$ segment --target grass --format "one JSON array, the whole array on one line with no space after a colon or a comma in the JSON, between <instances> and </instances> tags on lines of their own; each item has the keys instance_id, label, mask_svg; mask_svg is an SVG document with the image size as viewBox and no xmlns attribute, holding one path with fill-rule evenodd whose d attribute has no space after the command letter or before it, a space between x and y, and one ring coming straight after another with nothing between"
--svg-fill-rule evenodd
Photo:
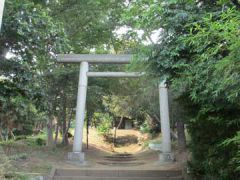
<instances>
[{"instance_id":1,"label":"grass","mask_svg":"<svg viewBox=\"0 0 240 180\"><path fill-rule=\"evenodd\" d=\"M158 138L157 139L151 140L150 139L149 143L157 144L161 144L162 142L162 140Z\"/></svg>"},{"instance_id":2,"label":"grass","mask_svg":"<svg viewBox=\"0 0 240 180\"><path fill-rule=\"evenodd\" d=\"M25 153L20 153L7 157L10 159L8 160L13 160L18 161L19 160L23 160L27 159L27 154Z\"/></svg>"},{"instance_id":3,"label":"grass","mask_svg":"<svg viewBox=\"0 0 240 180\"><path fill-rule=\"evenodd\" d=\"M0 179L4 179L4 175L6 180L14 179L19 180L29 180L32 178L32 174L47 174L51 170L52 166L47 160L50 154L54 155L58 154L58 149L56 148L52 150L45 147L47 134L45 132L34 136L17 136L15 142L12 138L8 141L4 141L0 142L0 149L2 149L2 154L0 154ZM3 161L3 154L5 158L6 157L2 163L1 158ZM2 169L1 165L5 166ZM4 165L6 164L7 162L8 166Z\"/></svg>"},{"instance_id":4,"label":"grass","mask_svg":"<svg viewBox=\"0 0 240 180\"><path fill-rule=\"evenodd\" d=\"M5 141L0 141L0 146L5 146L14 144L15 142L12 138L11 140Z\"/></svg>"},{"instance_id":5,"label":"grass","mask_svg":"<svg viewBox=\"0 0 240 180\"><path fill-rule=\"evenodd\" d=\"M46 142L46 137L47 137L46 133L39 133L38 135L32 136L16 136L16 140L11 139L7 141L0 141L0 145L5 146L11 145L15 144L19 142L22 144L24 143L25 144L33 147L36 146L43 145L45 144L38 143L39 139L40 139L44 142L42 143Z\"/></svg>"},{"instance_id":6,"label":"grass","mask_svg":"<svg viewBox=\"0 0 240 180\"><path fill-rule=\"evenodd\" d=\"M28 143L26 144L33 147L36 146L42 146L46 144L46 140L47 136L46 133L41 133L35 136L27 136L26 141L24 142Z\"/></svg>"},{"instance_id":7,"label":"grass","mask_svg":"<svg viewBox=\"0 0 240 180\"><path fill-rule=\"evenodd\" d=\"M31 177L28 175L24 174L20 173L22 174L16 174L15 177L20 180L31 180Z\"/></svg>"}]
</instances>

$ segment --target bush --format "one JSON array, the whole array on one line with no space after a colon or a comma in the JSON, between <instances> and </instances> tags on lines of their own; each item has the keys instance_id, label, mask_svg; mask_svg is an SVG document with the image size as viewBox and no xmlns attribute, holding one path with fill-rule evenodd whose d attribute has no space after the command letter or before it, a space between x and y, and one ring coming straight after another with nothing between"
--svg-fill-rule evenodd
<instances>
[{"instance_id":1,"label":"bush","mask_svg":"<svg viewBox=\"0 0 240 180\"><path fill-rule=\"evenodd\" d=\"M232 138L229 138L224 141L221 145L223 148L228 148L230 147L235 150L232 154L232 155L229 162L229 167L230 165L232 169L240 175L240 131L238 131L236 135Z\"/></svg>"},{"instance_id":2,"label":"bush","mask_svg":"<svg viewBox=\"0 0 240 180\"><path fill-rule=\"evenodd\" d=\"M9 157L9 160L15 160L15 161L19 160L23 160L27 159L27 154L25 153L18 153L20 154L16 154Z\"/></svg>"},{"instance_id":3,"label":"bush","mask_svg":"<svg viewBox=\"0 0 240 180\"><path fill-rule=\"evenodd\" d=\"M237 126L231 125L231 127L228 123L228 128L226 128L227 120L225 120L225 123L219 123L216 118L214 120L213 118L209 119L209 117L205 118L201 117L201 119L196 119L190 123L188 123L189 128L189 132L191 136L190 150L192 151L192 158L189 164L190 170L193 176L202 178L203 177L207 178L208 177L217 177L224 180L231 179L237 179L240 173L237 171L237 167L240 164L235 160L239 151L238 146L234 140L237 140L237 136L234 138L228 138L230 137L234 137L235 133L237 129ZM199 130L196 132L195 130Z\"/></svg>"},{"instance_id":4,"label":"bush","mask_svg":"<svg viewBox=\"0 0 240 180\"><path fill-rule=\"evenodd\" d=\"M45 140L41 138L37 138L35 141L38 146L41 146L46 145L46 140Z\"/></svg>"},{"instance_id":5,"label":"bush","mask_svg":"<svg viewBox=\"0 0 240 180\"><path fill-rule=\"evenodd\" d=\"M13 131L14 135L19 136L23 136L32 135L33 131L32 128L33 130L33 126L32 125L28 125L24 124L24 126L22 130L18 130L16 129Z\"/></svg>"},{"instance_id":6,"label":"bush","mask_svg":"<svg viewBox=\"0 0 240 180\"><path fill-rule=\"evenodd\" d=\"M145 121L140 127L141 134L142 133L150 133L151 129L149 126L149 124Z\"/></svg>"},{"instance_id":7,"label":"bush","mask_svg":"<svg viewBox=\"0 0 240 180\"><path fill-rule=\"evenodd\" d=\"M21 136L17 136L15 140L16 141L20 140L27 139L27 136L23 135L19 135Z\"/></svg>"},{"instance_id":8,"label":"bush","mask_svg":"<svg viewBox=\"0 0 240 180\"><path fill-rule=\"evenodd\" d=\"M97 130L99 134L104 136L105 137L109 136L111 134L110 131L112 127L112 122L113 118L108 114L100 113L96 113L94 114L94 118L96 121L96 118L99 123L97 125Z\"/></svg>"}]
</instances>

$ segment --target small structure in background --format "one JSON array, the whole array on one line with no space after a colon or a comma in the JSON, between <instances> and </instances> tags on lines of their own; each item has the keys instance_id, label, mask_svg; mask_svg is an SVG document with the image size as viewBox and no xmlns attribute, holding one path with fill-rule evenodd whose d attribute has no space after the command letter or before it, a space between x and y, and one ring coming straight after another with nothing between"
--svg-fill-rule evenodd
<instances>
[{"instance_id":1,"label":"small structure in background","mask_svg":"<svg viewBox=\"0 0 240 180\"><path fill-rule=\"evenodd\" d=\"M133 129L134 127L134 120L127 117L123 117L121 121L121 117L117 117L113 123L113 127L118 127L118 129L125 129L125 130L129 129Z\"/></svg>"}]
</instances>

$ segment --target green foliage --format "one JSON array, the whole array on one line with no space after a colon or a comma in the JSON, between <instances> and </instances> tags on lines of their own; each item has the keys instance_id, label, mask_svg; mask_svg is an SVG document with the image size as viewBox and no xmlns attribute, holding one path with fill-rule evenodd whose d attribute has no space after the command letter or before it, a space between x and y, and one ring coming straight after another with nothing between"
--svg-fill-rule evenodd
<instances>
[{"instance_id":1,"label":"green foliage","mask_svg":"<svg viewBox=\"0 0 240 180\"><path fill-rule=\"evenodd\" d=\"M9 160L15 160L15 161L19 160L23 160L27 159L27 154L25 153L19 153L11 156L9 156Z\"/></svg>"},{"instance_id":2,"label":"green foliage","mask_svg":"<svg viewBox=\"0 0 240 180\"><path fill-rule=\"evenodd\" d=\"M114 0L110 1L106 0L100 0L78 1L73 1L63 0L61 1L52 1L49 5L51 6L52 14L55 18L60 20L64 25L66 31L74 52L77 53L89 53L91 49L95 48L97 52L108 52L111 47L115 46L115 40L114 31L117 25L119 25L119 20L124 2L123 0Z\"/></svg>"},{"instance_id":3,"label":"green foliage","mask_svg":"<svg viewBox=\"0 0 240 180\"><path fill-rule=\"evenodd\" d=\"M201 70L202 72L198 76L190 77L192 76L187 77L187 82L190 82L192 84L198 80L196 79L201 79L205 83L200 84L193 89L192 88L191 97L194 101L208 101L206 97L212 96L214 100L217 100L220 96L225 97L227 101L238 104L239 100L239 75L240 65L238 59L240 55L239 49L240 41L239 37L240 33L238 29L240 20L240 16L238 11L232 9L228 9L227 11L220 14L220 16L215 16L210 15L204 18L204 21L200 24L196 24L192 29L192 33L184 39L189 45L194 53L195 62L190 65L191 70L193 73Z\"/></svg>"},{"instance_id":4,"label":"green foliage","mask_svg":"<svg viewBox=\"0 0 240 180\"><path fill-rule=\"evenodd\" d=\"M233 178L238 174L235 170L239 164L231 159L234 159L239 150L236 145L223 147L218 145L227 139L232 138L239 128L240 117L237 113L239 110L239 93L240 89L239 82L239 48L240 42L238 29L240 21L239 12L233 9L230 9L218 15L207 15L201 23L195 24L191 30L189 35L182 38L181 41L191 48L190 53L193 54L194 61L185 65L188 66L183 73L187 75L173 81L173 85L177 81L178 85L181 81L186 80L181 84L189 89L189 97L193 104L198 104L199 109L194 118L188 122L189 126L189 131L192 138L192 144L191 146L193 153L192 167L196 174L202 174L205 170L208 174L221 176L224 179ZM200 159L205 159L202 163L198 163ZM212 130L217 128L218 132ZM227 167L222 165L227 163ZM196 127L199 131L195 131Z\"/></svg>"},{"instance_id":5,"label":"green foliage","mask_svg":"<svg viewBox=\"0 0 240 180\"><path fill-rule=\"evenodd\" d=\"M80 53L107 53L111 52L122 53L130 53L139 51L135 61L127 67L121 67L93 65L90 69L95 71L126 70L137 70L148 71L147 76L137 80L129 80L123 79L117 80L89 79L87 106L89 119L97 125L100 134L109 135L113 118L117 116L125 116L136 119L138 127L142 125L144 131L151 132L156 126L159 130L159 113L157 85L161 79L167 79L172 90L173 100L177 102L177 108L180 104L184 115L181 119L186 123L191 137L190 149L192 153L192 158L190 165L192 173L196 176L204 176L221 177L221 179L233 179L239 175L239 125L240 117L238 113L240 109L240 80L239 73L240 69L239 56L240 38L239 26L240 22L239 9L239 1L216 0L212 1L208 0L201 1L189 0L148 0L118 1L96 0L84 1L61 0L45 1L15 0L6 2L3 21L3 27L0 37L0 128L5 130L14 124L24 125L25 130L19 130L26 134L38 122L46 123L49 118L56 117L60 125L74 118L72 115L75 105L79 68L71 65L58 65L54 63L54 53ZM27 137L26 142L32 146L45 145L45 137ZM160 41L153 45L144 46L142 40L152 41L151 34L155 31L160 31ZM119 37L114 31L122 25L132 28L125 36ZM143 30L143 35L140 39L135 30ZM12 57L6 58L6 52L13 53ZM13 133L18 133L16 129Z\"/></svg>"},{"instance_id":6,"label":"green foliage","mask_svg":"<svg viewBox=\"0 0 240 180\"><path fill-rule=\"evenodd\" d=\"M36 139L36 143L39 147L40 146L46 145L46 140L39 138Z\"/></svg>"},{"instance_id":7,"label":"green foliage","mask_svg":"<svg viewBox=\"0 0 240 180\"><path fill-rule=\"evenodd\" d=\"M167 79L174 95L174 100L184 108L184 119L191 137L190 149L192 153L192 158L190 165L193 175L203 177L214 177L222 179L236 179L239 175L238 168L239 146L235 143L230 143L223 147L221 143L231 141L235 136L237 132L240 128L239 124L240 120L239 112L240 104L239 94L240 90L239 73L239 47L240 43L239 26L240 23L238 6L232 1L189 1L185 0L167 1L134 1L130 2L130 9L127 10L127 14L124 18L130 24L132 21L132 27L143 30L147 33L152 30L162 29L161 38L157 45L148 48L153 52L149 55L147 68L150 75Z\"/></svg>"},{"instance_id":8,"label":"green foliage","mask_svg":"<svg viewBox=\"0 0 240 180\"><path fill-rule=\"evenodd\" d=\"M19 135L21 136L17 136L15 140L17 141L20 140L27 139L27 136L25 135Z\"/></svg>"},{"instance_id":9,"label":"green foliage","mask_svg":"<svg viewBox=\"0 0 240 180\"><path fill-rule=\"evenodd\" d=\"M97 122L97 130L99 134L104 136L105 137L106 137L111 134L112 123L113 119L109 114L103 113L94 113L93 120L96 124Z\"/></svg>"},{"instance_id":10,"label":"green foliage","mask_svg":"<svg viewBox=\"0 0 240 180\"><path fill-rule=\"evenodd\" d=\"M131 103L129 97L129 96L122 97L120 96L116 96L112 95L114 96L105 96L103 100L105 107L113 114L117 117L126 117L131 118L130 116L131 108L130 110L131 106L129 104Z\"/></svg>"},{"instance_id":11,"label":"green foliage","mask_svg":"<svg viewBox=\"0 0 240 180\"><path fill-rule=\"evenodd\" d=\"M140 127L140 131L143 133L150 133L151 130L148 123L147 122L146 120Z\"/></svg>"},{"instance_id":12,"label":"green foliage","mask_svg":"<svg viewBox=\"0 0 240 180\"><path fill-rule=\"evenodd\" d=\"M23 142L27 144L29 146L35 147L40 146L46 145L46 133L42 134L41 134L34 136L27 136L27 138L22 140L24 141Z\"/></svg>"},{"instance_id":13,"label":"green foliage","mask_svg":"<svg viewBox=\"0 0 240 180\"><path fill-rule=\"evenodd\" d=\"M28 180L33 179L31 177L23 173L18 173L20 174L14 174L15 178L13 179L24 180Z\"/></svg>"},{"instance_id":14,"label":"green foliage","mask_svg":"<svg viewBox=\"0 0 240 180\"><path fill-rule=\"evenodd\" d=\"M240 172L240 146L239 148L240 144L240 131L238 131L236 135L234 137L226 139L222 144L221 143L222 148L234 148L237 150L233 151L233 154L229 162L230 165L233 170L237 172Z\"/></svg>"},{"instance_id":15,"label":"green foliage","mask_svg":"<svg viewBox=\"0 0 240 180\"><path fill-rule=\"evenodd\" d=\"M46 122L47 118L47 113L43 110L46 104L44 100L44 90L42 82L42 73L49 64L53 64L53 57L52 55L54 51L61 51L66 47L66 43L63 29L60 23L54 20L49 14L49 10L45 9L39 4L35 4L31 1L27 0L21 1L16 0L12 1L6 1L3 20L3 24L0 37L0 101L0 107L1 111L0 116L0 128L4 130L14 127L15 130L22 131L17 133L32 133L33 126L39 121ZM10 54L11 56L6 57L6 53ZM23 130L19 130L22 128L15 128L22 126Z\"/></svg>"}]
</instances>

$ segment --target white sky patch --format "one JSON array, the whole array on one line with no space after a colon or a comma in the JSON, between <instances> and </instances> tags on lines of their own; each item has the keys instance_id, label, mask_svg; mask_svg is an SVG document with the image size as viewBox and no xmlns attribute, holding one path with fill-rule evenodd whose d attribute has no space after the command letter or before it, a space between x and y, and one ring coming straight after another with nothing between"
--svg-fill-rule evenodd
<instances>
[{"instance_id":1,"label":"white sky patch","mask_svg":"<svg viewBox=\"0 0 240 180\"><path fill-rule=\"evenodd\" d=\"M117 35L119 37L126 35L128 32L129 31L133 31L137 33L139 39L142 39L143 44L147 45L154 44L158 43L160 39L160 34L161 36L162 29L155 30L151 32L151 35L150 33L148 38L147 36L147 40L143 40L144 30L133 30L132 28L125 26L121 26L123 27L120 27L114 31ZM149 38L150 36L151 40Z\"/></svg>"},{"instance_id":2,"label":"white sky patch","mask_svg":"<svg viewBox=\"0 0 240 180\"><path fill-rule=\"evenodd\" d=\"M9 52L7 52L5 57L7 58L5 59L10 59L14 57L16 57L13 53Z\"/></svg>"},{"instance_id":3,"label":"white sky patch","mask_svg":"<svg viewBox=\"0 0 240 180\"><path fill-rule=\"evenodd\" d=\"M91 48L90 51L90 53L95 53L96 52L96 48Z\"/></svg>"},{"instance_id":4,"label":"white sky patch","mask_svg":"<svg viewBox=\"0 0 240 180\"><path fill-rule=\"evenodd\" d=\"M119 29L114 30L115 33L120 36L125 34L130 30L132 29L126 26L122 26L122 27L117 28Z\"/></svg>"},{"instance_id":5,"label":"white sky patch","mask_svg":"<svg viewBox=\"0 0 240 180\"><path fill-rule=\"evenodd\" d=\"M152 32L151 36L150 36L152 40L155 44L159 42L162 31L162 29L158 29L160 30L156 30Z\"/></svg>"},{"instance_id":6,"label":"white sky patch","mask_svg":"<svg viewBox=\"0 0 240 180\"><path fill-rule=\"evenodd\" d=\"M126 0L124 3L125 6L128 6L130 3L130 1L128 0Z\"/></svg>"}]
</instances>

